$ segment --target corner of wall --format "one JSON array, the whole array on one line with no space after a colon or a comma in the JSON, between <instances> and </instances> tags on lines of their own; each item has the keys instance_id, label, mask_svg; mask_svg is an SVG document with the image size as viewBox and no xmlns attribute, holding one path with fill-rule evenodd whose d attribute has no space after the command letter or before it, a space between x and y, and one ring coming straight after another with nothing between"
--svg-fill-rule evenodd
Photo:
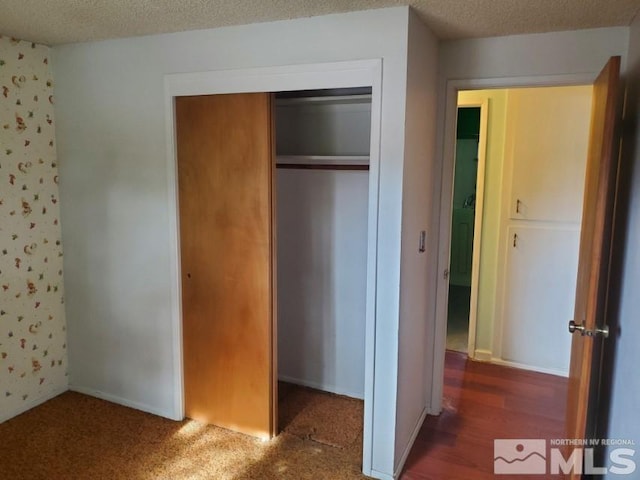
<instances>
[{"instance_id":1,"label":"corner of wall","mask_svg":"<svg viewBox=\"0 0 640 480\"><path fill-rule=\"evenodd\" d=\"M434 324L429 300L434 298L433 271L436 265L435 233L430 231L432 215L432 191L434 182L436 118L436 106L438 42L414 11L409 10L408 29L405 128L402 204L402 233L397 397L394 468L398 474L405 461L426 414L428 399L428 386L431 382L432 356L431 333ZM426 232L425 252L419 252L419 240L422 231Z\"/></svg>"}]
</instances>

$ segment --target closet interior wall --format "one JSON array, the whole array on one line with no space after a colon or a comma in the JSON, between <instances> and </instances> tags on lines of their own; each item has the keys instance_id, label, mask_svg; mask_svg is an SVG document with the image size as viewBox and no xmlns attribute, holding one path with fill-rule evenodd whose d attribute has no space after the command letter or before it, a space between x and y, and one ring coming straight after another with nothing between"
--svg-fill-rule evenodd
<instances>
[{"instance_id":1,"label":"closet interior wall","mask_svg":"<svg viewBox=\"0 0 640 480\"><path fill-rule=\"evenodd\" d=\"M364 399L367 227L369 184L368 159L370 144L371 106L370 95L350 91L334 92L323 91L322 96L301 92L301 96L276 94L275 111L277 167L276 175L278 362L279 380L357 398Z\"/></svg>"}]
</instances>

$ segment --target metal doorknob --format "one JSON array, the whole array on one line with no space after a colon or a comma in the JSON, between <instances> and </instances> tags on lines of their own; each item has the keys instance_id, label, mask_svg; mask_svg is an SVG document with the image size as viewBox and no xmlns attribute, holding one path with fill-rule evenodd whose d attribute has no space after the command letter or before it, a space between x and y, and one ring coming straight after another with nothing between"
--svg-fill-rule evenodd
<instances>
[{"instance_id":1,"label":"metal doorknob","mask_svg":"<svg viewBox=\"0 0 640 480\"><path fill-rule=\"evenodd\" d=\"M584 335L585 328L583 324L577 324L574 320L570 320L568 328L570 333L575 333L573 332L579 331Z\"/></svg>"},{"instance_id":2,"label":"metal doorknob","mask_svg":"<svg viewBox=\"0 0 640 480\"><path fill-rule=\"evenodd\" d=\"M608 339L609 333L609 328L606 324L601 328L596 327L595 329L591 330L587 330L583 324L577 324L574 320L570 320L568 328L570 333L580 332L582 336L587 336L592 337L601 336Z\"/></svg>"}]
</instances>

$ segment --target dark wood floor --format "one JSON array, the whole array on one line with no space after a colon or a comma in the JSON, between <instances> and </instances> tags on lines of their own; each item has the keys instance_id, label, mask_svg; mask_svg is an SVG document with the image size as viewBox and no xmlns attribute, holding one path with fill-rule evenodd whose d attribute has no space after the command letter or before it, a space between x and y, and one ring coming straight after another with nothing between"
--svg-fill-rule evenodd
<instances>
[{"instance_id":1,"label":"dark wood floor","mask_svg":"<svg viewBox=\"0 0 640 480\"><path fill-rule=\"evenodd\" d=\"M439 417L427 417L406 463L402 480L481 480L507 477L503 475L496 477L493 473L493 441L497 438L564 438L564 420L567 385L566 378L467 360L466 354L446 351L443 412Z\"/></svg>"}]
</instances>

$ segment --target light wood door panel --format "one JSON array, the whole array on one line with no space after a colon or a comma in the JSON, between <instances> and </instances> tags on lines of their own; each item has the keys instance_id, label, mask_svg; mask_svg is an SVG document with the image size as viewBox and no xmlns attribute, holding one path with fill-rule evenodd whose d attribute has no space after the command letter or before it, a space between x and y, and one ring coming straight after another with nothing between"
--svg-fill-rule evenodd
<instances>
[{"instance_id":1,"label":"light wood door panel","mask_svg":"<svg viewBox=\"0 0 640 480\"><path fill-rule=\"evenodd\" d=\"M587 165L576 293L574 320L589 330L603 326L606 322L605 313L609 265L618 163L618 151L614 137L617 109L619 81L620 57L612 57L599 75L594 84L591 124ZM589 412L596 406L590 397L596 393L598 387L599 363L597 356L603 337L583 336L574 332L572 342L567 411L567 438L587 438L590 434L587 428ZM579 478L578 474L572 474L570 478Z\"/></svg>"},{"instance_id":2,"label":"light wood door panel","mask_svg":"<svg viewBox=\"0 0 640 480\"><path fill-rule=\"evenodd\" d=\"M273 161L272 146L271 95L262 93L184 97L176 98L175 107L178 163L183 322L183 345L185 412L188 417L258 437L271 437L274 433L274 417L275 399L273 353L273 297L272 177Z\"/></svg>"}]
</instances>

